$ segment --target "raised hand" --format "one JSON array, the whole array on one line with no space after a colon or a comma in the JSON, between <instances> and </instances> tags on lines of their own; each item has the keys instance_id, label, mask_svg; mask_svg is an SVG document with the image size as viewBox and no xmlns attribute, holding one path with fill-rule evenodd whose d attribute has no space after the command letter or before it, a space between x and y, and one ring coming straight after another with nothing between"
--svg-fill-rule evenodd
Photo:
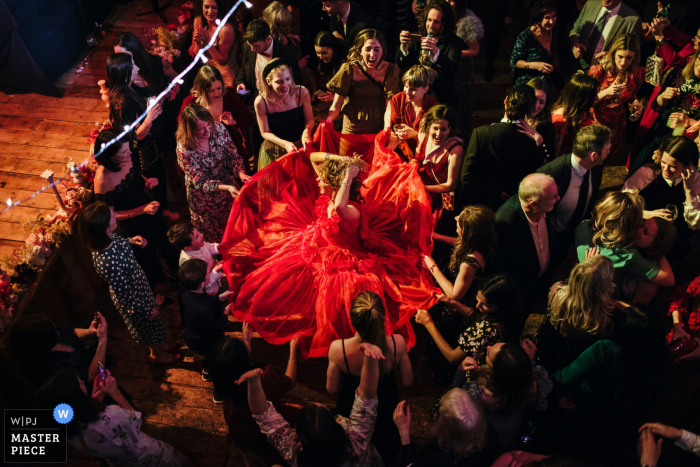
<instances>
[{"instance_id":1,"label":"raised hand","mask_svg":"<svg viewBox=\"0 0 700 467\"><path fill-rule=\"evenodd\" d=\"M586 250L586 256L584 257L589 258L595 256L600 255L600 247L596 246L591 247Z\"/></svg>"},{"instance_id":2,"label":"raised hand","mask_svg":"<svg viewBox=\"0 0 700 467\"><path fill-rule=\"evenodd\" d=\"M523 119L518 122L519 132L524 134L531 138L539 147L544 141L543 138L539 132L537 132L535 128Z\"/></svg>"},{"instance_id":3,"label":"raised hand","mask_svg":"<svg viewBox=\"0 0 700 467\"><path fill-rule=\"evenodd\" d=\"M159 209L160 205L158 201L153 201L148 204L144 206L143 213L146 214L151 215L155 215Z\"/></svg>"},{"instance_id":4,"label":"raised hand","mask_svg":"<svg viewBox=\"0 0 700 467\"><path fill-rule=\"evenodd\" d=\"M143 237L139 235L129 238L129 243L133 245L140 246L143 250L147 245L147 240Z\"/></svg>"},{"instance_id":5,"label":"raised hand","mask_svg":"<svg viewBox=\"0 0 700 467\"><path fill-rule=\"evenodd\" d=\"M240 385L247 381L252 380L257 378L258 379L262 376L263 372L264 371L260 368L256 368L245 373L236 381L236 384Z\"/></svg>"},{"instance_id":6,"label":"raised hand","mask_svg":"<svg viewBox=\"0 0 700 467\"><path fill-rule=\"evenodd\" d=\"M432 322L432 318L427 310L420 309L416 312L415 319L416 323L426 326L431 322Z\"/></svg>"},{"instance_id":7,"label":"raised hand","mask_svg":"<svg viewBox=\"0 0 700 467\"><path fill-rule=\"evenodd\" d=\"M467 357L460 363L459 368L462 371L470 371L475 370L479 368L478 364L474 358L472 357Z\"/></svg>"}]
</instances>

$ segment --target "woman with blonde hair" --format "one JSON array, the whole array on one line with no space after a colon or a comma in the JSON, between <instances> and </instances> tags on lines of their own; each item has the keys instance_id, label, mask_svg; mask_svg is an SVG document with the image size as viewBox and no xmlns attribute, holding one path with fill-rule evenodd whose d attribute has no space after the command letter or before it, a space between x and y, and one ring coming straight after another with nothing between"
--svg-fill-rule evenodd
<instances>
[{"instance_id":1,"label":"woman with blonde hair","mask_svg":"<svg viewBox=\"0 0 700 467\"><path fill-rule=\"evenodd\" d=\"M342 65L339 71L327 85L327 89L335 94L327 119L331 123L341 114L343 114L343 134L378 134L384 127L384 117L387 103L399 90L399 80L400 74L398 65L386 61L387 45L381 32L374 29L365 29L358 34L348 56L348 61Z\"/></svg>"},{"instance_id":2,"label":"woman with blonde hair","mask_svg":"<svg viewBox=\"0 0 700 467\"><path fill-rule=\"evenodd\" d=\"M311 107L310 94L305 87L294 83L291 64L287 63L284 59L276 59L271 61L265 66L262 74L263 78L263 88L254 103L259 128L264 141L261 147L258 162L258 170L262 169L280 157L301 147L307 147L311 142L311 132L314 126L313 111Z\"/></svg>"},{"instance_id":3,"label":"woman with blonde hair","mask_svg":"<svg viewBox=\"0 0 700 467\"><path fill-rule=\"evenodd\" d=\"M668 261L663 257L657 261L646 259L638 250L650 247L654 241L658 228L654 219L643 220L644 200L637 192L625 190L618 192L609 192L604 199L597 204L593 210L591 220L580 224L576 231L575 243L579 262L592 254L599 254L611 259L615 268L614 281L618 288L626 283L624 293L632 298L634 303L648 303L653 297L658 287L672 287L676 282Z\"/></svg>"},{"instance_id":4,"label":"woman with blonde hair","mask_svg":"<svg viewBox=\"0 0 700 467\"><path fill-rule=\"evenodd\" d=\"M247 145L245 139L249 128L253 122L253 118L247 107L241 101L233 87L225 87L220 71L215 67L204 64L200 69L195 78L191 91L191 95L184 99L180 112L193 103L199 104L208 110L215 121L224 124L241 158L247 161Z\"/></svg>"},{"instance_id":5,"label":"woman with blonde hair","mask_svg":"<svg viewBox=\"0 0 700 467\"><path fill-rule=\"evenodd\" d=\"M292 13L283 5L277 1L273 1L263 10L262 19L270 26L270 34L275 41L277 41L286 46L293 47L289 43L290 34L290 29L292 18ZM293 43L295 38L297 43L299 40L298 36L291 36Z\"/></svg>"},{"instance_id":6,"label":"woman with blonde hair","mask_svg":"<svg viewBox=\"0 0 700 467\"><path fill-rule=\"evenodd\" d=\"M339 390L336 411L340 416L349 416L355 397L355 393L359 385L363 359L363 353L360 348L361 343L368 343L376 346L382 350L385 360L380 361L380 380L377 393L380 403L372 442L379 452L386 465L390 465L400 446L399 434L392 421L393 410L399 402L399 394L396 382L398 378L404 386L412 386L413 378L411 364L407 354L406 342L400 334L391 334L387 340L387 327L385 309L380 297L376 292L364 291L358 294L352 303L350 311L350 321L355 334L352 338L336 340L331 345L329 351L329 364L327 372L327 390L332 394Z\"/></svg>"},{"instance_id":7,"label":"woman with blonde hair","mask_svg":"<svg viewBox=\"0 0 700 467\"><path fill-rule=\"evenodd\" d=\"M419 452L411 441L410 434L411 417L410 406L404 401L400 402L392 416L401 436L401 466L447 466L466 467L471 465L494 448L496 441L492 436L481 408L468 391L460 388L453 388L441 398L438 411L439 415L429 432L433 440Z\"/></svg>"},{"instance_id":8,"label":"woman with blonde hair","mask_svg":"<svg viewBox=\"0 0 700 467\"><path fill-rule=\"evenodd\" d=\"M570 273L567 283L557 282L550 288L548 310L537 336L537 362L551 374L569 365L587 348L598 340L604 337L611 321L615 301L612 297L614 290L613 276L614 270L612 261L604 256L592 256L577 264Z\"/></svg>"},{"instance_id":9,"label":"woman with blonde hair","mask_svg":"<svg viewBox=\"0 0 700 467\"><path fill-rule=\"evenodd\" d=\"M617 38L609 50L599 63L590 67L587 73L598 81L599 85L594 111L596 118L600 124L607 126L611 131L611 147L608 164L621 165L624 161L619 150L625 133L627 122L627 109L628 103L637 103L637 93L644 82L645 68L639 66L640 58L640 48L638 38L633 35L626 34Z\"/></svg>"},{"instance_id":10,"label":"woman with blonde hair","mask_svg":"<svg viewBox=\"0 0 700 467\"><path fill-rule=\"evenodd\" d=\"M214 121L210 111L198 104L191 104L182 111L176 137L178 143L177 152L179 166L184 172L192 225L204 235L204 240L211 243L221 242L234 199L238 194L235 176L245 183L251 178L244 172L243 162L223 124Z\"/></svg>"}]
</instances>

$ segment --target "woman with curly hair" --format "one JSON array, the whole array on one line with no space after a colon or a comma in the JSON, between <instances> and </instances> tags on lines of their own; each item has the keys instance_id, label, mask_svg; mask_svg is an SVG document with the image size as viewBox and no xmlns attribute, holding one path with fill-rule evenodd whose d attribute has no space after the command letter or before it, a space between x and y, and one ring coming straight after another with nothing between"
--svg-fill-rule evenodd
<instances>
[{"instance_id":1,"label":"woman with curly hair","mask_svg":"<svg viewBox=\"0 0 700 467\"><path fill-rule=\"evenodd\" d=\"M426 193L418 176L410 166L400 163L397 156L378 166L365 179L362 173L368 166L358 157L351 158L323 152L313 152L309 155L294 152L266 167L266 177L254 177L234 205L220 250L224 256L224 270L235 293L232 308L237 319L248 322L268 343L281 344L299 334L301 352L304 357L326 356L333 341L352 338L356 332L350 319L353 299L362 291L377 293L386 314L387 334L401 334L410 349L416 340L408 320L418 308L430 308L437 300L438 290L432 285L428 271L420 267L422 255L428 254L431 243L432 218ZM389 132L383 131L377 136L374 152L384 151ZM321 131L329 130L329 125L323 125ZM388 160L392 154L381 154Z\"/></svg>"},{"instance_id":2,"label":"woman with curly hair","mask_svg":"<svg viewBox=\"0 0 700 467\"><path fill-rule=\"evenodd\" d=\"M399 92L399 82L400 74L398 65L386 61L387 44L381 32L374 29L365 29L357 35L354 44L348 54L347 62L341 65L340 69L327 85L327 89L335 95L326 120L332 123L339 115L343 113L343 134L376 134L384 128L384 115L388 100Z\"/></svg>"}]
</instances>

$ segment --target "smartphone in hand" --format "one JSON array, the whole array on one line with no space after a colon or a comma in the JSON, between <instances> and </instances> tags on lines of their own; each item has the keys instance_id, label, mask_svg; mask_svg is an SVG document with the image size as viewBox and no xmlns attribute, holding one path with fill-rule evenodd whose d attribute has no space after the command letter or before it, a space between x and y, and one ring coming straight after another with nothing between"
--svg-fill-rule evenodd
<instances>
[{"instance_id":1,"label":"smartphone in hand","mask_svg":"<svg viewBox=\"0 0 700 467\"><path fill-rule=\"evenodd\" d=\"M98 361L97 363L98 365L98 371L100 378L104 381L105 381L107 377L107 373L105 368L102 363Z\"/></svg>"},{"instance_id":2,"label":"smartphone in hand","mask_svg":"<svg viewBox=\"0 0 700 467\"><path fill-rule=\"evenodd\" d=\"M410 34L411 41L415 43L420 43L422 40L422 36L419 34Z\"/></svg>"}]
</instances>

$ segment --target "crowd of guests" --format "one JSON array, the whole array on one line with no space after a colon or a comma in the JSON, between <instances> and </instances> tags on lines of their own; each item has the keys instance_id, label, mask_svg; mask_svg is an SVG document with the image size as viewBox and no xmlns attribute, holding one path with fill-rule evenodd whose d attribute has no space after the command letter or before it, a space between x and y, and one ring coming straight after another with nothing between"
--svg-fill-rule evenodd
<instances>
[{"instance_id":1,"label":"crowd of guests","mask_svg":"<svg viewBox=\"0 0 700 467\"><path fill-rule=\"evenodd\" d=\"M696 259L700 212L698 163L700 139L700 30L685 17L694 11L691 3L625 4L618 0L578 1L579 15L551 0L528 1L529 26L517 36L510 60L512 86L504 98L502 120L472 129L476 90L474 64L483 37L488 36L486 80L493 77L493 60L514 8L500 1L495 20L486 28L466 0L412 2L410 29L384 34L376 22L379 2L338 0L271 2L257 19L243 7L217 33L218 23L232 5L229 0L196 0L197 15L182 47L185 62L217 36L204 63L161 101L154 101L177 72L146 51L136 35L120 33L106 64L110 123L94 140L95 153L145 112L147 117L122 140L100 152L94 186L96 200L82 211L78 229L128 331L154 365L172 365L183 359L158 310L172 302L155 291L159 284L175 281L186 347L203 357L202 378L214 384L213 402L222 404L231 447L228 466L439 466L657 465L665 438L700 457L699 425L672 428L688 399L700 391L696 359L700 357L699 280ZM431 413L430 442L422 447L411 441L411 409L399 389L412 385L415 373L408 355L419 351L390 323L384 299L372 290L348 298L351 332L329 344L326 390L339 396L334 410L317 403L288 414L281 398L296 384L300 337L289 339L289 362L283 370L251 356L252 327L244 321L242 338L225 335L237 289L228 290L219 249L236 199L248 182L278 183L269 167L285 155L305 151L331 204L324 216L339 216L341 229L363 230L358 213L361 163L340 155L313 152L315 112L344 135L388 134L386 145L419 174L434 221L433 254L422 259L441 297L432 308L414 310L414 324L427 330L428 377L445 391ZM9 343L16 366L37 389L41 407L69 403L76 414L67 427L70 444L111 465L186 465L187 459L171 446L142 432L139 410L109 371L107 320L98 312L88 329L66 328L40 316L22 318L13 325ZM630 169L623 187L603 187L603 167L614 163ZM169 208L168 192L186 189L189 222ZM663 61L658 80L645 81L648 47ZM698 462L664 446L675 466ZM575 67L567 71L558 61L564 50ZM295 10L301 16L299 35L290 28ZM98 345L85 347L94 334Z\"/></svg>"}]
</instances>

